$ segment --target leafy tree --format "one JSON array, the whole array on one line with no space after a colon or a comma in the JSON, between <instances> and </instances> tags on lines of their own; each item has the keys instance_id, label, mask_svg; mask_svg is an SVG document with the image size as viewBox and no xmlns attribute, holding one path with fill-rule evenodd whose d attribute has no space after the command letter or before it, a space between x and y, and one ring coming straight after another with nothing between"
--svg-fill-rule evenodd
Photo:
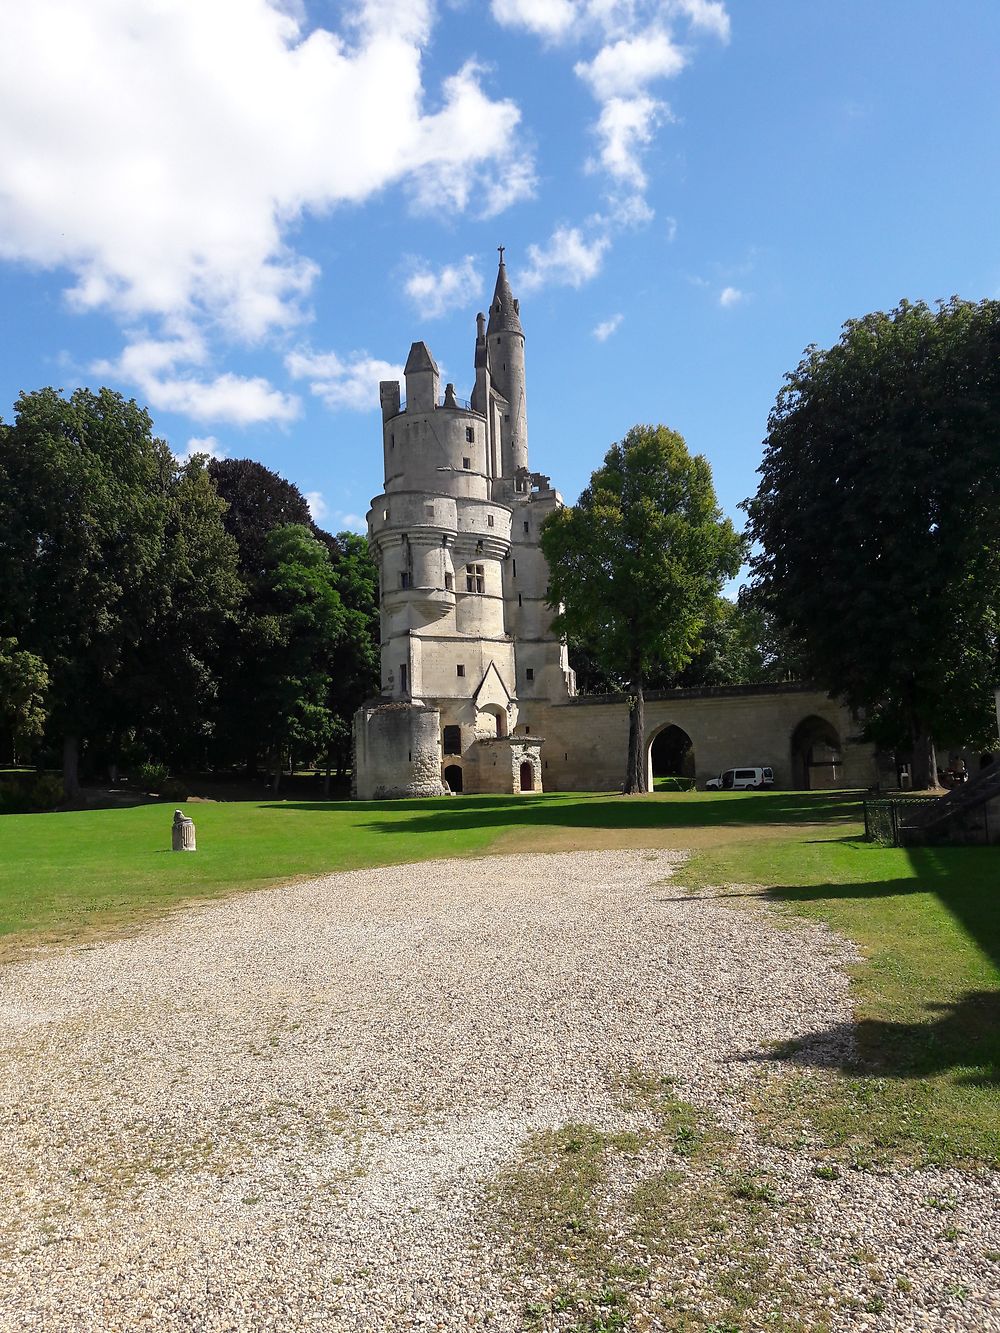
<instances>
[{"instance_id":1,"label":"leafy tree","mask_svg":"<svg viewBox=\"0 0 1000 1333\"><path fill-rule=\"evenodd\" d=\"M328 752L334 723L330 702L330 678L345 636L345 613L338 590L335 572L326 547L303 524L274 528L265 541L263 587L269 609L258 618L258 638L263 649L259 662L260 689L253 725L261 744L272 758L277 788L283 753L304 753L312 757Z\"/></svg>"},{"instance_id":2,"label":"leafy tree","mask_svg":"<svg viewBox=\"0 0 1000 1333\"><path fill-rule=\"evenodd\" d=\"M845 325L838 344L826 351L811 346L780 392L770 418L758 493L745 505L759 550L751 562L755 596L781 629L801 640L814 678L866 714L869 734L910 746L916 786L929 786L937 780L933 736L974 740L995 735L991 694L996 681L1000 548L993 538L1000 516L1000 301L970 303L954 299L936 309L904 302L890 314L875 313Z\"/></svg>"},{"instance_id":3,"label":"leafy tree","mask_svg":"<svg viewBox=\"0 0 1000 1333\"><path fill-rule=\"evenodd\" d=\"M663 426L635 426L621 443L613 445L575 506L555 511L544 524L540 542L550 569L550 604L557 609L555 628L587 642L603 670L626 681L629 694L629 742L624 791L645 792L643 691L653 667L676 673L692 658L723 580L736 574L743 551L743 540L719 509L706 459L690 455L681 436Z\"/></svg>"},{"instance_id":4,"label":"leafy tree","mask_svg":"<svg viewBox=\"0 0 1000 1333\"><path fill-rule=\"evenodd\" d=\"M63 739L64 785L70 798L79 794L78 759L80 738L92 734L107 711L108 695L118 681L125 655L143 636L150 608L157 603L161 581L163 537L167 518L166 496L174 463L166 443L153 437L148 413L111 391L79 389L67 400L50 388L19 396L13 425L0 425L0 632L18 638L23 648L42 658L49 670L52 719Z\"/></svg>"},{"instance_id":5,"label":"leafy tree","mask_svg":"<svg viewBox=\"0 0 1000 1333\"><path fill-rule=\"evenodd\" d=\"M224 650L245 590L238 573L239 546L223 525L227 506L218 494L203 460L195 457L172 474L167 495L167 516L163 537L160 596L156 605L150 607L145 631L126 663L117 704L117 720L134 728L140 747L148 754L182 766L203 760L210 741L219 681L229 668Z\"/></svg>"},{"instance_id":6,"label":"leafy tree","mask_svg":"<svg viewBox=\"0 0 1000 1333\"><path fill-rule=\"evenodd\" d=\"M42 735L47 715L48 673L44 662L37 655L19 649L16 638L1 638L0 643L0 731L5 732L12 743L14 762L18 757L18 748Z\"/></svg>"},{"instance_id":7,"label":"leafy tree","mask_svg":"<svg viewBox=\"0 0 1000 1333\"><path fill-rule=\"evenodd\" d=\"M267 539L275 528L292 524L313 527L308 503L297 487L260 463L249 459L211 459L208 464L208 470L219 495L227 504L224 520L226 529L238 543L240 567L244 577L252 581L259 577L263 569Z\"/></svg>"},{"instance_id":8,"label":"leafy tree","mask_svg":"<svg viewBox=\"0 0 1000 1333\"><path fill-rule=\"evenodd\" d=\"M336 584L345 612L344 635L332 666L330 681L329 706L332 720L330 752L328 756L328 770L331 758L342 774L351 760L353 714L365 699L378 692L380 684L378 569L369 552L367 539L354 533L341 531L336 538L338 550L333 560Z\"/></svg>"}]
</instances>

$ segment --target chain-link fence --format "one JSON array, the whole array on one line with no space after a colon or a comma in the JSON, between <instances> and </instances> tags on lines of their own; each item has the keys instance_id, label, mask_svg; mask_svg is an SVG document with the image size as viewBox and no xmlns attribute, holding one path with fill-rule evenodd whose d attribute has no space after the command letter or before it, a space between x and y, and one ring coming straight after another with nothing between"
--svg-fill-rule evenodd
<instances>
[{"instance_id":1,"label":"chain-link fence","mask_svg":"<svg viewBox=\"0 0 1000 1333\"><path fill-rule=\"evenodd\" d=\"M899 846L906 845L910 831L919 827L920 813L930 805L937 804L939 797L900 796L893 797L866 798L864 802L865 836L868 841L885 846Z\"/></svg>"}]
</instances>

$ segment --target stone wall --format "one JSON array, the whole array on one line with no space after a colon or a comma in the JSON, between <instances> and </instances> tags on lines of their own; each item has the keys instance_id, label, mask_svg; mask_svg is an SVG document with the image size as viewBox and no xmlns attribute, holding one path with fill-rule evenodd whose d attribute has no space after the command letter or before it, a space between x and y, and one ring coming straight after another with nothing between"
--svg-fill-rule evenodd
<instances>
[{"instance_id":1,"label":"stone wall","mask_svg":"<svg viewBox=\"0 0 1000 1333\"><path fill-rule=\"evenodd\" d=\"M396 702L361 707L354 717L354 746L355 799L364 800L434 796L447 794L442 778L439 710Z\"/></svg>"},{"instance_id":2,"label":"stone wall","mask_svg":"<svg viewBox=\"0 0 1000 1333\"><path fill-rule=\"evenodd\" d=\"M652 693L645 706L645 743L647 756L657 734L670 724L679 727L690 737L694 751L695 775L699 787L728 767L771 766L777 787L797 787L792 741L799 725L814 717L827 722L838 735L843 765L823 773L823 786L868 787L876 778L873 746L856 739L861 726L846 707L809 685L727 687ZM582 696L555 704L522 705L521 722L534 735L544 736L542 777L546 790L616 790L623 782L627 755L628 715L626 703L619 696Z\"/></svg>"}]
</instances>

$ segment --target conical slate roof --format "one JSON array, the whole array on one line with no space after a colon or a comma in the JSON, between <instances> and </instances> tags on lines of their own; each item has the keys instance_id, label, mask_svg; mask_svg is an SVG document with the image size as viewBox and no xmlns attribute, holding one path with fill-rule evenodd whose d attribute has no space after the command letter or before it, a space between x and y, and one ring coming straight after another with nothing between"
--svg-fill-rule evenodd
<instances>
[{"instance_id":1,"label":"conical slate roof","mask_svg":"<svg viewBox=\"0 0 1000 1333\"><path fill-rule=\"evenodd\" d=\"M493 300L490 307L487 334L512 332L524 335L520 321L517 305L508 281L505 264L501 258Z\"/></svg>"}]
</instances>

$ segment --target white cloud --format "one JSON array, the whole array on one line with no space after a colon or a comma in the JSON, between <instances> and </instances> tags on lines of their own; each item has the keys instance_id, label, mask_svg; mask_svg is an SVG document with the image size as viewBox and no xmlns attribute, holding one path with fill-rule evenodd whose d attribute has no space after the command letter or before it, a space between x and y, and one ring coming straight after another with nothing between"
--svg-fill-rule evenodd
<instances>
[{"instance_id":1,"label":"white cloud","mask_svg":"<svg viewBox=\"0 0 1000 1333\"><path fill-rule=\"evenodd\" d=\"M32 0L31 4L4 7L0 38L0 258L73 273L70 300L78 309L108 308L127 319L177 316L214 320L241 337L254 338L295 321L319 271L314 261L292 249L293 228L303 213L364 201L394 183L411 187L418 202L443 190L448 209L506 202L486 184L495 174L509 173L528 191L533 171L517 149L518 106L484 92L482 69L469 63L438 87L425 86L422 60L434 20L432 0L355 0L340 31L304 26L302 6L281 0L176 0L168 4L138 5L132 0L91 0L84 6L60 0Z\"/></svg>"},{"instance_id":2,"label":"white cloud","mask_svg":"<svg viewBox=\"0 0 1000 1333\"><path fill-rule=\"evenodd\" d=\"M571 27L578 17L578 6L571 0L491 0L491 11L497 22L504 26L523 27L540 36L548 38L562 37Z\"/></svg>"},{"instance_id":3,"label":"white cloud","mask_svg":"<svg viewBox=\"0 0 1000 1333\"><path fill-rule=\"evenodd\" d=\"M353 353L346 361L334 352L315 352L308 348L303 348L286 355L285 364L292 378L308 380L310 392L321 399L330 410L368 411L379 407L379 382L385 380L399 380L403 378L403 366L372 358L362 352Z\"/></svg>"},{"instance_id":4,"label":"white cloud","mask_svg":"<svg viewBox=\"0 0 1000 1333\"><path fill-rule=\"evenodd\" d=\"M723 309L730 308L741 303L747 299L747 294L743 291L733 286L727 286L722 289L717 302Z\"/></svg>"},{"instance_id":5,"label":"white cloud","mask_svg":"<svg viewBox=\"0 0 1000 1333\"><path fill-rule=\"evenodd\" d=\"M333 512L334 526L338 532L346 530L364 535L367 531L367 525L365 517L354 513L337 510Z\"/></svg>"},{"instance_id":6,"label":"white cloud","mask_svg":"<svg viewBox=\"0 0 1000 1333\"><path fill-rule=\"evenodd\" d=\"M642 158L658 127L671 118L669 107L651 92L652 85L682 73L694 54L690 43L681 45L674 32L683 23L692 34L706 33L723 41L730 40L730 21L724 0L491 0L491 13L504 26L521 27L546 40L590 48L591 55L575 61L574 71L586 84L601 107L595 130L601 146L598 157L587 164L591 170L604 169L618 184L626 183L632 188L631 213L623 225L632 225L644 202L640 192L646 187Z\"/></svg>"},{"instance_id":7,"label":"white cloud","mask_svg":"<svg viewBox=\"0 0 1000 1333\"><path fill-rule=\"evenodd\" d=\"M603 106L595 131L600 142L599 164L615 179L640 191L645 187L646 179L641 163L641 150L650 142L659 123L670 114L666 104L646 96L630 98L613 98ZM587 165L594 170L597 164L592 162Z\"/></svg>"},{"instance_id":8,"label":"white cloud","mask_svg":"<svg viewBox=\"0 0 1000 1333\"><path fill-rule=\"evenodd\" d=\"M616 332L622 323L624 317L620 312L601 322L592 330L593 337L599 341L604 342Z\"/></svg>"},{"instance_id":9,"label":"white cloud","mask_svg":"<svg viewBox=\"0 0 1000 1333\"><path fill-rule=\"evenodd\" d=\"M576 63L575 72L589 87L599 101L605 102L612 98L627 96L655 79L673 77L683 69L686 63L685 55L673 42L667 33L654 29L603 47L592 61Z\"/></svg>"},{"instance_id":10,"label":"white cloud","mask_svg":"<svg viewBox=\"0 0 1000 1333\"><path fill-rule=\"evenodd\" d=\"M669 215L666 219L666 239L668 244L672 244L676 238L678 226L677 218Z\"/></svg>"},{"instance_id":11,"label":"white cloud","mask_svg":"<svg viewBox=\"0 0 1000 1333\"><path fill-rule=\"evenodd\" d=\"M246 377L227 372L210 378L199 378L184 367L203 366L209 358L204 340L192 326L182 323L173 326L178 332L166 339L138 338L127 344L116 361L99 360L90 367L93 373L115 378L138 388L149 406L157 410L177 412L199 421L224 421L238 426L269 422L286 423L299 416L299 400L276 389L263 376Z\"/></svg>"},{"instance_id":12,"label":"white cloud","mask_svg":"<svg viewBox=\"0 0 1000 1333\"><path fill-rule=\"evenodd\" d=\"M177 463L186 463L196 455L206 455L211 458L220 459L228 457L228 452L219 442L215 436L210 435L205 437L190 437L185 448L181 453L173 453Z\"/></svg>"},{"instance_id":13,"label":"white cloud","mask_svg":"<svg viewBox=\"0 0 1000 1333\"><path fill-rule=\"evenodd\" d=\"M309 509L310 515L314 522L318 523L331 513L321 491L311 491L305 493L304 497Z\"/></svg>"},{"instance_id":14,"label":"white cloud","mask_svg":"<svg viewBox=\"0 0 1000 1333\"><path fill-rule=\"evenodd\" d=\"M608 235L598 235L589 241L585 239L580 228L563 226L556 228L545 247L534 244L528 246L529 266L517 276L516 282L523 291L530 292L551 284L571 286L577 288L593 278L600 270L604 255L610 244Z\"/></svg>"},{"instance_id":15,"label":"white cloud","mask_svg":"<svg viewBox=\"0 0 1000 1333\"><path fill-rule=\"evenodd\" d=\"M446 265L435 271L423 261L419 261L404 285L404 289L422 318L429 319L439 318L453 308L467 307L478 300L483 290L483 278L476 268L473 256L468 255L456 264Z\"/></svg>"},{"instance_id":16,"label":"white cloud","mask_svg":"<svg viewBox=\"0 0 1000 1333\"><path fill-rule=\"evenodd\" d=\"M730 19L723 0L675 0L675 8L689 19L693 27L702 29L711 33L724 42L728 42L731 34Z\"/></svg>"}]
</instances>

